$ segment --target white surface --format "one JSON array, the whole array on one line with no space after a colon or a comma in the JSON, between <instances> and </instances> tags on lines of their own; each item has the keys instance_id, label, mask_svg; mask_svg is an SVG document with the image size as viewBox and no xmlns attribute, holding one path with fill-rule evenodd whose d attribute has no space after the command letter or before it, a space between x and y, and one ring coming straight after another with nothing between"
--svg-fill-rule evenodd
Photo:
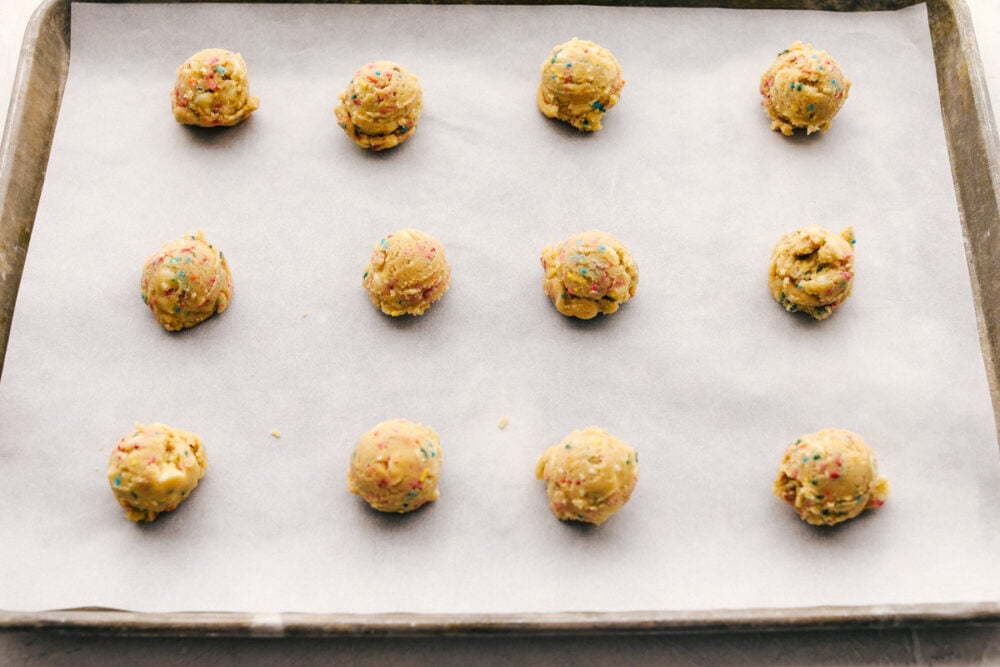
<instances>
[{"instance_id":1,"label":"white surface","mask_svg":"<svg viewBox=\"0 0 1000 667\"><path fill-rule=\"evenodd\" d=\"M849 649L843 653L841 640L814 633L800 636L802 649L790 653L818 664L839 664L863 660L864 655L901 662L948 664L989 663L997 658L997 635L990 630L948 632L925 631L920 633L892 632L869 634L850 640ZM798 664L794 658L789 658L789 645L795 642L796 636L779 635L761 638L733 637L727 642L692 640L653 639L627 642L637 660L647 659L715 662L705 656L729 656L729 662L742 661L749 657L786 664ZM231 653L259 651L261 644L228 642L188 642L180 649L169 642L145 644L137 640L117 643L129 650L145 651L151 647L163 660L188 658L192 655L207 654L216 658ZM58 656L68 656L80 645L72 641L45 641L41 643L27 635L11 637L7 644L0 644L18 662L27 662L47 654L52 662L60 662ZM1000 16L1000 6L989 0L969 1L977 22L980 44L991 85L995 83L996 41L987 42L983 24L995 38ZM389 642L377 652L371 644L360 646L352 642L333 642L325 645L360 658L385 656L394 649L405 655L438 654L448 651L448 643L408 642ZM563 642L556 640L542 640L522 646L522 650L551 664L558 664L560 655L584 649L599 657L607 647L620 644L613 641ZM505 655L518 654L516 647L500 643L466 640L451 643L455 650L446 654L455 662L476 657L481 650L492 656L494 664ZM303 660L316 660L325 646L299 642L297 655ZM0 4L0 18L16 5L21 3Z\"/></svg>"},{"instance_id":2,"label":"white surface","mask_svg":"<svg viewBox=\"0 0 1000 667\"><path fill-rule=\"evenodd\" d=\"M859 14L606 8L278 6L81 5L73 7L73 57L0 385L0 478L20 509L0 516L0 534L19 535L18 548L0 552L0 608L39 609L92 605L139 610L491 613L713 609L1000 600L994 564L1000 549L1000 465L942 124L925 8ZM801 433L846 425L872 442L895 491L886 508L831 532L808 528L768 492L784 447ZM592 422L607 427L639 450L642 478L629 506L599 531L555 522L532 471L542 449ZM163 421L201 434L210 460L209 475L180 510L145 528L124 521L100 473L112 446L134 421ZM379 421L399 415L430 424L442 435L442 500L406 518L378 516L346 492L343 476L356 437ZM855 81L880 80L878 88L858 86L830 133L804 141L771 133L752 86L737 94L728 82L753 80L792 34L829 44ZM164 333L137 299L136 276L144 258L163 242L200 227L224 251L234 272L235 296L228 312L180 336ZM612 230L633 248L642 273L637 298L616 315L581 324L557 314L539 290L541 247L592 225ZM822 325L778 308L763 285L766 257L781 234L806 222L856 228L860 283L846 306ZM628 94L593 137L548 121L533 106L538 64L572 20L581 34L601 33L629 69ZM331 94L360 65L355 54L387 51L421 76L426 106L417 135L395 152L374 156L347 141L330 116ZM209 132L180 127L169 116L161 81L132 72L167 71L209 39L241 45L262 109L233 131ZM428 229L445 243L453 269L453 288L424 318L393 320L373 310L358 282L373 243L405 224ZM118 574L198 560L198 578L159 581ZM731 46L733 56L696 57L709 35ZM504 66L479 47L485 27L504 50ZM93 104L119 95L128 86L128 114ZM387 26L376 38L355 36L362 20ZM802 573L845 569L850 577L815 576L802 587ZM913 270L934 274L934 281L912 290ZM903 98L910 102L892 119L878 113ZM940 466L942 441L961 454Z\"/></svg>"}]
</instances>

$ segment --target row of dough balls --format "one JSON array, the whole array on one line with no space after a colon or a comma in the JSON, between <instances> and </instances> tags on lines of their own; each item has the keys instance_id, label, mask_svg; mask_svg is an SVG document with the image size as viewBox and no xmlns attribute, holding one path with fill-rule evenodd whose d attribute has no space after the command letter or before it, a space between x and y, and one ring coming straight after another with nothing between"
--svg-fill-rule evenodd
<instances>
[{"instance_id":1,"label":"row of dough balls","mask_svg":"<svg viewBox=\"0 0 1000 667\"><path fill-rule=\"evenodd\" d=\"M536 96L537 107L546 117L559 119L586 133L600 130L603 115L618 103L625 82L619 63L609 50L591 41L574 38L553 48L541 67L541 78ZM809 133L826 130L848 96L851 83L830 55L797 40L781 53L761 77L759 89L763 99L761 104L772 119L772 128L790 136L794 129L804 129ZM392 148L412 136L417 127L422 109L422 92L418 77L396 62L381 60L370 62L357 70L340 96L340 104L334 109L339 126L360 146L377 151ZM179 123L208 127L237 125L259 107L259 98L250 95L246 64L241 55L215 47L197 52L179 67L171 97L172 112Z\"/></svg>"},{"instance_id":2,"label":"row of dough balls","mask_svg":"<svg viewBox=\"0 0 1000 667\"><path fill-rule=\"evenodd\" d=\"M596 229L574 235L542 250L543 290L560 314L583 319L613 313L636 294L639 276L637 264L629 250L613 235ZM227 308L233 292L232 274L222 251L209 244L201 232L171 241L147 258L140 277L141 297L161 325L170 332L192 327ZM817 226L807 226L784 235L772 251L768 273L769 289L776 300L790 312L802 311L819 320L827 317L850 296L854 277L854 230L849 227L837 235ZM402 229L377 241L361 281L373 305L389 316L420 315L443 296L450 286L451 272L443 244L431 235L412 229Z\"/></svg>"},{"instance_id":3,"label":"row of dough balls","mask_svg":"<svg viewBox=\"0 0 1000 667\"><path fill-rule=\"evenodd\" d=\"M835 525L885 503L889 490L887 479L879 474L876 456L862 438L848 430L831 428L804 435L786 448L773 485L773 493L793 507L802 520L814 525ZM552 513L560 520L601 524L627 504L639 479L639 459L633 448L603 428L593 426L572 432L542 453L535 466L535 478L544 481ZM208 466L205 450L198 435L156 423L140 425L119 440L111 454L106 477L117 500L131 521L154 521L160 513L174 510L194 490ZM380 512L407 513L438 499L443 455L439 436L432 428L400 418L380 423L361 436L350 458L347 475L348 490Z\"/></svg>"}]
</instances>

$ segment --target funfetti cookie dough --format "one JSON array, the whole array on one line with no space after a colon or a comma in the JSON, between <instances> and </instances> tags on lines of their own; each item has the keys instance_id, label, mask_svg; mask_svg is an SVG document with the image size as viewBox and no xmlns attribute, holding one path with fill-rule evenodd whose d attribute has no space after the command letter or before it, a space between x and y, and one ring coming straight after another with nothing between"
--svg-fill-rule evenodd
<instances>
[{"instance_id":1,"label":"funfetti cookie dough","mask_svg":"<svg viewBox=\"0 0 1000 667\"><path fill-rule=\"evenodd\" d=\"M341 104L334 109L338 123L348 136L360 146L377 151L394 147L406 140L414 134L420 117L422 106L422 90L417 77L400 64L385 60L371 62L359 69L339 97Z\"/></svg>"},{"instance_id":2,"label":"funfetti cookie dough","mask_svg":"<svg viewBox=\"0 0 1000 667\"><path fill-rule=\"evenodd\" d=\"M224 49L210 48L194 54L178 69L175 84L171 96L172 110L175 118L179 123L207 127L236 125L250 116L259 106L259 98L249 95L249 83L246 64L242 56Z\"/></svg>"},{"instance_id":3,"label":"funfetti cookie dough","mask_svg":"<svg viewBox=\"0 0 1000 667\"><path fill-rule=\"evenodd\" d=\"M401 419L395 419L380 423L361 436L351 456L347 477L349 492L361 496L372 508L384 512L407 513L439 498L438 484L442 461L439 435L429 427Z\"/></svg>"},{"instance_id":4,"label":"funfetti cookie dough","mask_svg":"<svg viewBox=\"0 0 1000 667\"><path fill-rule=\"evenodd\" d=\"M883 505L889 493L888 479L879 474L877 461L873 452L861 437L845 429L829 428L800 437L786 449L773 488L774 494L792 506L802 519L813 525L833 525L855 517L863 511Z\"/></svg>"},{"instance_id":5,"label":"funfetti cookie dough","mask_svg":"<svg viewBox=\"0 0 1000 667\"><path fill-rule=\"evenodd\" d=\"M372 304L388 315L399 316L404 314L421 315L446 292L450 284L451 268L446 258L443 244L432 236L416 229L402 229L380 239L374 246L370 260L364 272L362 283L368 293Z\"/></svg>"},{"instance_id":6,"label":"funfetti cookie dough","mask_svg":"<svg viewBox=\"0 0 1000 667\"><path fill-rule=\"evenodd\" d=\"M591 41L574 39L554 47L541 67L541 79L537 93L537 106L546 117L562 120L583 131L600 131L603 115L618 103L622 89L625 84L619 63L609 50Z\"/></svg>"},{"instance_id":7,"label":"funfetti cookie dough","mask_svg":"<svg viewBox=\"0 0 1000 667\"><path fill-rule=\"evenodd\" d=\"M638 282L638 267L630 252L615 236L599 230L592 230L587 232L576 234L558 244L545 247L542 252L541 262L544 273L543 289L560 313L582 319L591 319L600 313L611 314L618 310L619 306L634 296Z\"/></svg>"},{"instance_id":8,"label":"funfetti cookie dough","mask_svg":"<svg viewBox=\"0 0 1000 667\"><path fill-rule=\"evenodd\" d=\"M191 327L226 309L232 296L233 286L230 270L222 252L207 242L201 231L194 235L186 235L165 245L146 260L141 277L141 296L160 324L169 331L175 331Z\"/></svg>"},{"instance_id":9,"label":"funfetti cookie dough","mask_svg":"<svg viewBox=\"0 0 1000 667\"><path fill-rule=\"evenodd\" d=\"M764 98L761 103L772 120L771 129L780 131L787 136L792 134L795 129L805 129L808 134L829 129L832 120L848 97L851 83L833 58L825 51L818 51L808 44L796 41L787 49L781 52L771 66L763 74L760 81L760 92Z\"/></svg>"},{"instance_id":10,"label":"funfetti cookie dough","mask_svg":"<svg viewBox=\"0 0 1000 667\"><path fill-rule=\"evenodd\" d=\"M785 234L773 249L769 264L768 283L773 297L789 312L803 311L816 319L824 319L843 303L851 293L854 278L854 249L855 237L852 227L845 228L838 236L814 224Z\"/></svg>"},{"instance_id":11,"label":"funfetti cookie dough","mask_svg":"<svg viewBox=\"0 0 1000 667\"><path fill-rule=\"evenodd\" d=\"M638 455L630 446L612 435L604 428L593 426L569 433L560 443L552 446L543 453L536 464L536 478L545 481L551 510L559 519L585 522L600 525L627 503L637 483L639 471Z\"/></svg>"},{"instance_id":12,"label":"funfetti cookie dough","mask_svg":"<svg viewBox=\"0 0 1000 667\"><path fill-rule=\"evenodd\" d=\"M193 433L158 423L148 425L136 424L134 430L120 439L111 454L107 471L107 479L118 502L125 509L127 517L133 521L154 521L160 513L173 510L191 494L205 473L207 462L205 450L199 437Z\"/></svg>"}]
</instances>

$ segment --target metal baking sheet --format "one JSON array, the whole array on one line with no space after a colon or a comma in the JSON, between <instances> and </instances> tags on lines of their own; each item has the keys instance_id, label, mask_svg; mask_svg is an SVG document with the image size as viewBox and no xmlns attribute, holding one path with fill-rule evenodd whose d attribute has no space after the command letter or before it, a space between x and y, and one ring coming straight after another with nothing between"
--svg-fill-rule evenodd
<instances>
[{"instance_id":1,"label":"metal baking sheet","mask_svg":"<svg viewBox=\"0 0 1000 667\"><path fill-rule=\"evenodd\" d=\"M203 26L166 49L152 26L168 25L170 7L153 3L96 3L78 11L70 49L70 5L53 1L40 10L26 44L2 154L4 303L12 307L28 238L35 235L19 306L0 388L0 451L15 504L0 524L10 548L0 566L8 582L0 618L6 627L47 626L130 632L334 633L651 631L851 624L963 622L997 617L995 367L996 139L967 16L962 3L785 3L781 31L751 3L690 3L685 7L358 7L195 5L185 9L205 26L233 23L263 107L251 123L221 135L191 132L164 122L159 81L114 60L146 44L166 74L206 39ZM832 421L852 421L876 446L896 493L884 511L825 534L801 525L766 492L784 441ZM788 182L833 200L828 226L854 220L872 283L822 328L786 316L754 281L775 238L818 202L785 193ZM530 470L537 452L586 420L599 421L635 444L644 463L640 488L628 510L597 532L554 523ZM161 419L202 433L214 467L188 506L150 527L127 526L102 485L101 467L127 419ZM400 411L442 430L447 460L442 502L404 520L374 516L343 491L342 464L358 432ZM538 289L537 251L595 213L634 247L642 272L639 297L612 319L578 327L554 315ZM127 285L145 254L193 225L206 229L233 262L238 292L232 311L178 338L156 330ZM565 10L626 62L627 92L599 136L585 138L540 119L530 96L540 51L565 38ZM840 59L857 86L833 132L817 141L786 141L768 131L752 84L775 50L808 30ZM422 76L429 102L418 137L386 158L355 152L332 124L329 108L362 49L390 49ZM445 241L455 266L456 286L426 319L392 324L371 311L353 278L377 235L406 224L434 229ZM740 242L756 257L721 296L708 282L681 289L716 251L733 268ZM702 89L682 64L705 43L735 34L733 25L765 46L716 50ZM751 372L799 378L801 365L841 375L790 398ZM792 592L795 566L827 571L848 567L854 580ZM181 561L200 565L171 588L128 573ZM517 75L477 64L468 36L497 45ZM97 285L58 277L72 247L83 249ZM892 263L934 274L935 285L909 293ZM671 84L697 113L633 102L659 99ZM108 70L70 69L71 54L108 56ZM115 44L86 21L119 11ZM307 38L329 11L338 12L328 44ZM648 25L704 27L651 42ZM45 196L35 215L51 141L56 145ZM801 343L807 340L856 358L852 365ZM385 28L377 40L354 29L369 20ZM302 153L294 159L274 153L277 138ZM533 190L548 180L565 190L546 198ZM880 152L904 148L909 169ZM787 569L760 577L763 557ZM736 495L739 515L728 515L723 491ZM53 486L73 501L48 502ZM668 241L688 252L654 253ZM883 75L881 94L862 84ZM282 29L249 18L280 17ZM894 29L865 34L873 20ZM729 93L729 77L750 89ZM697 339L718 340L716 355ZM883 230L865 219L874 207ZM420 391L397 388L417 377ZM928 145L914 154L914 133Z\"/></svg>"}]
</instances>

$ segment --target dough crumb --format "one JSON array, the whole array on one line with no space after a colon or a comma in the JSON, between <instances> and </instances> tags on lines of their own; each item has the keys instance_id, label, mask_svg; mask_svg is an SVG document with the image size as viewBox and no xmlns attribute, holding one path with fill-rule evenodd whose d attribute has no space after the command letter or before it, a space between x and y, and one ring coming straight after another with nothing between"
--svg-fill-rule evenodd
<instances>
[{"instance_id":1,"label":"dough crumb","mask_svg":"<svg viewBox=\"0 0 1000 667\"><path fill-rule=\"evenodd\" d=\"M581 40L575 37L569 41L555 46L541 66L541 78L536 97L537 106L546 117L562 120L582 131L591 132L600 130L604 114L618 103L625 82L622 78L620 65L609 50L591 41Z\"/></svg>"},{"instance_id":2,"label":"dough crumb","mask_svg":"<svg viewBox=\"0 0 1000 667\"><path fill-rule=\"evenodd\" d=\"M802 520L814 525L832 525L854 518L865 510L882 506L889 495L889 481L878 472L878 464L874 453L861 437L845 429L831 428L801 436L786 449L773 486L774 494L793 507Z\"/></svg>"},{"instance_id":3,"label":"dough crumb","mask_svg":"<svg viewBox=\"0 0 1000 667\"><path fill-rule=\"evenodd\" d=\"M616 238L607 232L593 230L570 237L557 245L544 247L540 261L544 272L543 290L561 314L582 319L591 319L600 313L609 314L616 312L620 306L634 296L639 278L637 265L628 249Z\"/></svg>"},{"instance_id":4,"label":"dough crumb","mask_svg":"<svg viewBox=\"0 0 1000 667\"><path fill-rule=\"evenodd\" d=\"M551 510L559 519L585 522L599 525L623 507L629 500L638 480L639 462L635 450L603 428L592 426L569 433L560 443L547 449L538 460L536 466L536 478L545 481Z\"/></svg>"},{"instance_id":5,"label":"dough crumb","mask_svg":"<svg viewBox=\"0 0 1000 667\"><path fill-rule=\"evenodd\" d=\"M422 91L417 77L400 64L384 60L370 62L356 71L346 89L339 97L341 104L334 109L338 123L345 133L361 147L377 151L395 147L414 135L422 109Z\"/></svg>"},{"instance_id":6,"label":"dough crumb","mask_svg":"<svg viewBox=\"0 0 1000 667\"><path fill-rule=\"evenodd\" d=\"M847 227L838 235L815 225L811 225L783 235L773 250L770 260L768 278L771 295L789 312L804 312L819 320L829 317L835 309L842 305L851 293L854 279L854 251L855 237L853 228Z\"/></svg>"},{"instance_id":7,"label":"dough crumb","mask_svg":"<svg viewBox=\"0 0 1000 667\"><path fill-rule=\"evenodd\" d=\"M438 483L442 460L439 435L429 427L401 419L395 419L380 423L361 436L351 456L347 478L349 491L362 497L372 508L384 512L407 513L439 498Z\"/></svg>"},{"instance_id":8,"label":"dough crumb","mask_svg":"<svg viewBox=\"0 0 1000 667\"><path fill-rule=\"evenodd\" d=\"M259 106L259 98L250 95L246 63L241 55L224 49L212 48L200 51L192 56L178 69L175 84L171 95L172 111L178 123L204 127L231 126L238 124L250 116Z\"/></svg>"},{"instance_id":9,"label":"dough crumb","mask_svg":"<svg viewBox=\"0 0 1000 667\"><path fill-rule=\"evenodd\" d=\"M193 433L158 423L146 425L137 423L132 431L119 440L110 457L107 472L107 479L118 503L125 509L127 517L133 521L154 521L160 513L174 510L197 486L207 467L205 450L199 437Z\"/></svg>"},{"instance_id":10,"label":"dough crumb","mask_svg":"<svg viewBox=\"0 0 1000 667\"><path fill-rule=\"evenodd\" d=\"M808 44L796 41L778 55L777 59L761 76L759 91L763 97L761 104L772 120L771 129L782 132L784 136L791 136L795 129L805 129L808 134L829 129L832 120L848 97L851 83L833 58L825 51L818 51Z\"/></svg>"},{"instance_id":11,"label":"dough crumb","mask_svg":"<svg viewBox=\"0 0 1000 667\"><path fill-rule=\"evenodd\" d=\"M233 285L231 273L223 253L207 242L201 231L194 235L187 235L163 245L161 249L147 258L141 277L141 297L161 325L168 331L176 331L194 326L214 315L225 311L232 297Z\"/></svg>"},{"instance_id":12,"label":"dough crumb","mask_svg":"<svg viewBox=\"0 0 1000 667\"><path fill-rule=\"evenodd\" d=\"M281 435L279 431L276 429L270 431L270 435L276 439L280 439Z\"/></svg>"}]
</instances>

